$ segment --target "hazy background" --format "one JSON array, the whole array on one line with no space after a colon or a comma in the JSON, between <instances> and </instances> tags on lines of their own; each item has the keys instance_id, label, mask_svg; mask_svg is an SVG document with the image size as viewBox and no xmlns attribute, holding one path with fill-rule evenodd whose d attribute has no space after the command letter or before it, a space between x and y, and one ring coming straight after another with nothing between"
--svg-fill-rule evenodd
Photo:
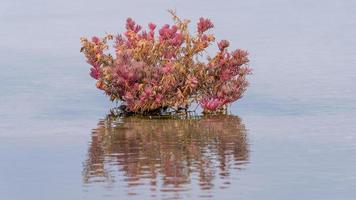
<instances>
[{"instance_id":1,"label":"hazy background","mask_svg":"<svg viewBox=\"0 0 356 200\"><path fill-rule=\"evenodd\" d=\"M200 16L209 17L215 24L216 38L229 40L232 48L241 48L249 51L253 75L249 78L251 85L243 99L233 105L232 112L241 117L248 130L251 141L251 163L245 172L236 176L236 182L222 193L216 193L218 198L245 199L354 199L356 183L356 124L356 1L346 0L293 0L203 1L157 1L136 0L124 1L97 1L0 0L0 193L0 199L79 199L102 198L107 191L102 188L87 190L82 188L81 177L82 163L86 153L91 131L107 112L110 105L106 97L95 87L95 83L88 75L89 67L80 51L79 37L122 32L126 18L131 17L143 25L152 22L162 24L172 22L166 9L175 8L180 16L191 19L194 26ZM112 195L104 198L121 197L118 187Z\"/></svg>"}]
</instances>

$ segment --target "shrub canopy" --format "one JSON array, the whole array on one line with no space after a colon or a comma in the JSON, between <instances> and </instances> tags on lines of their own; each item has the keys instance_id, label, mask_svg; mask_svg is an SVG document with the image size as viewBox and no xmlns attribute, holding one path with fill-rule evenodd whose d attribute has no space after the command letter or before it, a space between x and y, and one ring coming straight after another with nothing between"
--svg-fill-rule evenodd
<instances>
[{"instance_id":1,"label":"shrub canopy","mask_svg":"<svg viewBox=\"0 0 356 200\"><path fill-rule=\"evenodd\" d=\"M157 30L156 24L148 23L148 29L144 30L129 17L126 21L126 32L117 35L107 34L101 38L95 36L90 39L81 38L82 47L81 49L91 67L90 76L97 80L96 86L107 94L112 101L121 101L127 111L135 113L148 113L152 111L171 109L175 110L186 109L194 102L198 103L207 113L221 110L231 103L241 98L248 85L246 77L251 71L248 65L247 51L239 49L228 52L229 42L225 40L217 41L218 52L211 58L205 50L215 41L215 36L207 31L215 26L209 19L201 17L197 23L195 33L191 34L188 29L189 20L183 20L170 10L174 23L173 25L166 24Z\"/></svg>"}]
</instances>

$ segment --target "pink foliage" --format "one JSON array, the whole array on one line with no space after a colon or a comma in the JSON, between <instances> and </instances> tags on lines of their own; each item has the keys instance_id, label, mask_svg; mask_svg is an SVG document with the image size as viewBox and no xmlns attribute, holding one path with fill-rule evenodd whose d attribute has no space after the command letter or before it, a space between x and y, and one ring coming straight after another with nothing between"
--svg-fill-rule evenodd
<instances>
[{"instance_id":1,"label":"pink foliage","mask_svg":"<svg viewBox=\"0 0 356 200\"><path fill-rule=\"evenodd\" d=\"M197 22L197 27L198 33L202 34L203 33L209 29L213 28L214 26L210 20L208 19L206 19L202 17L199 20L198 24Z\"/></svg>"},{"instance_id":2,"label":"pink foliage","mask_svg":"<svg viewBox=\"0 0 356 200\"><path fill-rule=\"evenodd\" d=\"M138 25L133 19L129 18L126 21L126 32L114 36L109 34L103 38L93 37L89 40L82 38L82 50L87 58L87 62L91 65L90 76L97 80L96 86L107 94L111 100L121 100L131 112L144 112L167 107L176 109L186 108L193 102L198 102L205 111L216 111L241 98L248 84L246 76L252 72L247 65L248 61L248 53L242 50L227 51L230 44L226 39L217 43L219 50L214 57L210 57L204 62L199 60L205 49L216 39L212 34L207 34L206 31L214 27L213 23L208 19L200 18L197 24L198 35L190 35L187 29L188 21L178 20L172 25L166 24L157 30L157 25L153 23L147 24L148 30L142 30L142 26ZM113 41L114 55L105 52L109 49L108 41ZM159 33L155 37L155 32Z\"/></svg>"}]
</instances>

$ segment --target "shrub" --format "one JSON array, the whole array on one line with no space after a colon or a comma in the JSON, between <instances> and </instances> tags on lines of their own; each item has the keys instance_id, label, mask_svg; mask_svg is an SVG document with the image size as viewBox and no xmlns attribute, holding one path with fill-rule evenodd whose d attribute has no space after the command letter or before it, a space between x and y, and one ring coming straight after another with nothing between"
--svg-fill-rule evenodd
<instances>
[{"instance_id":1,"label":"shrub","mask_svg":"<svg viewBox=\"0 0 356 200\"><path fill-rule=\"evenodd\" d=\"M178 111L183 110L187 111L190 105L195 102L201 106L205 112L216 112L226 109L227 105L241 98L248 85L246 77L251 71L248 65L247 52L240 49L228 51L229 43L226 39L217 42L218 51L214 57L208 56L206 50L215 40L214 35L206 32L214 27L213 23L208 19L201 17L197 23L195 35L188 31L189 20L183 20L176 15L174 11L170 10L174 22L173 26L166 24L158 30L156 24L148 23L148 30L144 30L129 17L126 21L126 31L122 34L114 35L108 34L101 38L95 36L90 39L81 38L82 47L81 49L91 67L90 76L97 80L96 86L107 94L112 101L121 101L126 112L145 114L160 113L169 110ZM108 52L112 51L113 55Z\"/></svg>"}]
</instances>

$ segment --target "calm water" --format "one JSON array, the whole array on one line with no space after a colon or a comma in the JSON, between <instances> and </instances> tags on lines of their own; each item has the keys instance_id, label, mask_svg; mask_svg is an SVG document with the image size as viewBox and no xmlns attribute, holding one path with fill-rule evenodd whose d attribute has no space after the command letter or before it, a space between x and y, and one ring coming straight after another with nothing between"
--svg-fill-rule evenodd
<instances>
[{"instance_id":1,"label":"calm water","mask_svg":"<svg viewBox=\"0 0 356 200\"><path fill-rule=\"evenodd\" d=\"M229 188L236 173L245 169L249 156L249 146L245 128L239 117L231 116L216 117L186 120L138 119L132 118L116 120L107 119L99 122L98 127L94 129L83 170L83 181L87 191L100 185L109 189L108 194L114 196L121 192L125 192L128 197L153 198L175 199L186 197L214 197L215 190Z\"/></svg>"},{"instance_id":2,"label":"calm water","mask_svg":"<svg viewBox=\"0 0 356 200\"><path fill-rule=\"evenodd\" d=\"M290 0L250 1L135 1L91 1L0 0L0 199L8 200L71 199L287 199L327 199L350 200L356 197L356 1L346 0L334 0L294 1ZM250 52L251 66L254 70L254 75L250 77L251 86L243 99L231 107L232 116L204 118L193 120L164 120L131 118L115 120L105 117L111 105L103 94L95 89L94 82L88 75L89 68L79 51L79 37L109 32L121 32L125 18L130 16L143 24L153 21L162 24L170 21L167 8L176 8L179 14L194 21L201 16L209 16L215 23L216 37L230 40L232 46L246 49Z\"/></svg>"}]
</instances>

